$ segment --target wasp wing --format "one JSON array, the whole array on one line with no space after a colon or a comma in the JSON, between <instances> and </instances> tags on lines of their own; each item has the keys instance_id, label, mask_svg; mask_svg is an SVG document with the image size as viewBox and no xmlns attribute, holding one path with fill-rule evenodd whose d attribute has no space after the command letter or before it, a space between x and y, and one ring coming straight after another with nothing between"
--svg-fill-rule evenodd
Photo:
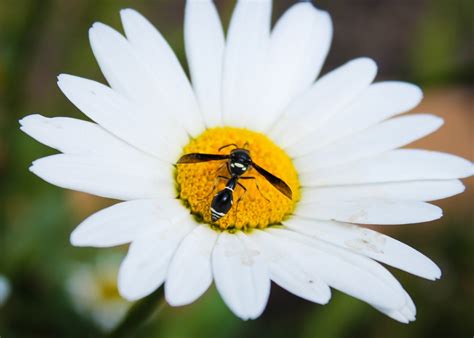
<instances>
[{"instance_id":1,"label":"wasp wing","mask_svg":"<svg viewBox=\"0 0 474 338\"><path fill-rule=\"evenodd\" d=\"M291 200L292 198L292 192L290 187L282 180L264 169L256 164L257 163L252 163L252 165L257 171L260 174L270 183L283 194L288 198Z\"/></svg>"},{"instance_id":2,"label":"wasp wing","mask_svg":"<svg viewBox=\"0 0 474 338\"><path fill-rule=\"evenodd\" d=\"M193 153L189 153L191 154L186 154L181 157L176 164L197 163L211 161L228 159L230 155L220 154L213 154Z\"/></svg>"}]
</instances>

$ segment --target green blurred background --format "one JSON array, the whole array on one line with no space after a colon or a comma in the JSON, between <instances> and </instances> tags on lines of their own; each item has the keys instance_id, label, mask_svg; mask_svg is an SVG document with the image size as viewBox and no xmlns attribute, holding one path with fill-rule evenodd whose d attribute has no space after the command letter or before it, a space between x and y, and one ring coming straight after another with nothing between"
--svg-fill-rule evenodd
<instances>
[{"instance_id":1,"label":"green blurred background","mask_svg":"<svg viewBox=\"0 0 474 338\"><path fill-rule=\"evenodd\" d=\"M176 51L180 60L185 63L182 30L184 1L134 0L102 1L92 0L0 0L0 274L8 278L12 290L0 309L0 334L1 338L20 337L98 337L104 328L112 325L129 304L117 297L115 286L116 269L127 248L101 249L74 248L69 243L69 233L85 216L114 202L55 187L40 180L27 170L34 159L55 153L20 132L17 120L28 114L39 113L48 116L67 116L85 118L63 96L56 87L56 76L63 72L103 81L88 44L87 30L94 21L101 21L121 30L118 10L129 7L139 10L158 27ZM474 268L473 179L468 179L466 193L438 203L445 211L444 219L427 224L377 228L419 249L435 260L443 270L443 279L434 283L392 269L414 299L418 309L417 322L406 325L391 320L364 303L335 291L331 302L325 306L316 305L295 297L274 285L267 309L259 320L243 322L231 314L213 288L194 304L180 308L164 307L160 315L144 325L136 337L300 337L304 338L373 337L472 337L474 333ZM445 118L446 124L438 133L418 142L414 146L447 151L473 160L473 57L472 53L474 0L320 0L315 5L329 11L334 23L334 42L323 73L355 57L366 56L374 58L379 65L378 80L391 79L415 82L424 88L425 100L415 111L435 113ZM224 23L228 22L235 1L217 1ZM277 0L274 6L274 20L294 1Z\"/></svg>"}]
</instances>

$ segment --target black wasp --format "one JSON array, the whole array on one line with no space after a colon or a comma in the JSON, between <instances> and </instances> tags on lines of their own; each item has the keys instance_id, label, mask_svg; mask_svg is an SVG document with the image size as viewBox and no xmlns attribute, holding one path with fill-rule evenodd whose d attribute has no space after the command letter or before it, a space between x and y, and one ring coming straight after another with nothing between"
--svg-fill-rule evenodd
<instances>
[{"instance_id":1,"label":"black wasp","mask_svg":"<svg viewBox=\"0 0 474 338\"><path fill-rule=\"evenodd\" d=\"M211 204L211 216L212 222L215 222L228 213L232 206L233 202L233 192L237 184L243 188L245 193L248 190L237 180L241 179L255 179L255 177L249 176L241 176L245 173L252 167L287 198L292 199L292 192L290 187L282 180L264 169L252 161L249 150L241 148L234 144L230 144L219 148L219 151L227 147L232 146L236 147L228 154L214 154L192 153L184 155L178 160L177 164L186 164L213 161L226 160L227 169L230 177L217 176L218 179L228 179L225 188L218 192L214 197ZM241 199L242 195L238 201Z\"/></svg>"}]
</instances>

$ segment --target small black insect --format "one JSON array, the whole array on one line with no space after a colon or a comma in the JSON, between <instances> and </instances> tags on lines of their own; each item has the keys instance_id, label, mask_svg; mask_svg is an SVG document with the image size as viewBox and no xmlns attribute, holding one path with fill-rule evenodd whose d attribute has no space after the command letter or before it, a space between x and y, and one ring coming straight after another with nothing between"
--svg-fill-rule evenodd
<instances>
[{"instance_id":1,"label":"small black insect","mask_svg":"<svg viewBox=\"0 0 474 338\"><path fill-rule=\"evenodd\" d=\"M211 203L211 216L212 222L215 222L228 213L232 206L233 202L233 192L237 184L244 189L244 195L247 190L238 180L241 179L256 179L252 176L241 176L245 173L252 167L279 191L291 200L292 198L292 192L290 187L285 182L264 169L252 161L250 153L247 149L241 148L234 144L230 144L219 148L219 151L227 147L232 146L236 147L228 154L214 154L192 153L184 155L178 160L177 164L184 164L197 163L211 161L227 160L226 164L230 177L221 176L217 176L218 179L226 179L227 181L225 188L218 192L214 197ZM236 201L239 202L243 195Z\"/></svg>"}]
</instances>

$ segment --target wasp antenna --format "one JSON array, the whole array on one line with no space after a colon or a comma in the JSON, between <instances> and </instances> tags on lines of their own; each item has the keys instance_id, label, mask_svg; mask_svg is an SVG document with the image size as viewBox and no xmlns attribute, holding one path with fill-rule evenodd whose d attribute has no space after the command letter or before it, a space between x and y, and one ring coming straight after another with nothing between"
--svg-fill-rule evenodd
<instances>
[{"instance_id":1,"label":"wasp antenna","mask_svg":"<svg viewBox=\"0 0 474 338\"><path fill-rule=\"evenodd\" d=\"M230 146L235 146L233 147L238 148L238 146L236 144L232 143L230 144L228 144L223 146L218 149L218 151L222 151L221 150L226 148Z\"/></svg>"}]
</instances>

